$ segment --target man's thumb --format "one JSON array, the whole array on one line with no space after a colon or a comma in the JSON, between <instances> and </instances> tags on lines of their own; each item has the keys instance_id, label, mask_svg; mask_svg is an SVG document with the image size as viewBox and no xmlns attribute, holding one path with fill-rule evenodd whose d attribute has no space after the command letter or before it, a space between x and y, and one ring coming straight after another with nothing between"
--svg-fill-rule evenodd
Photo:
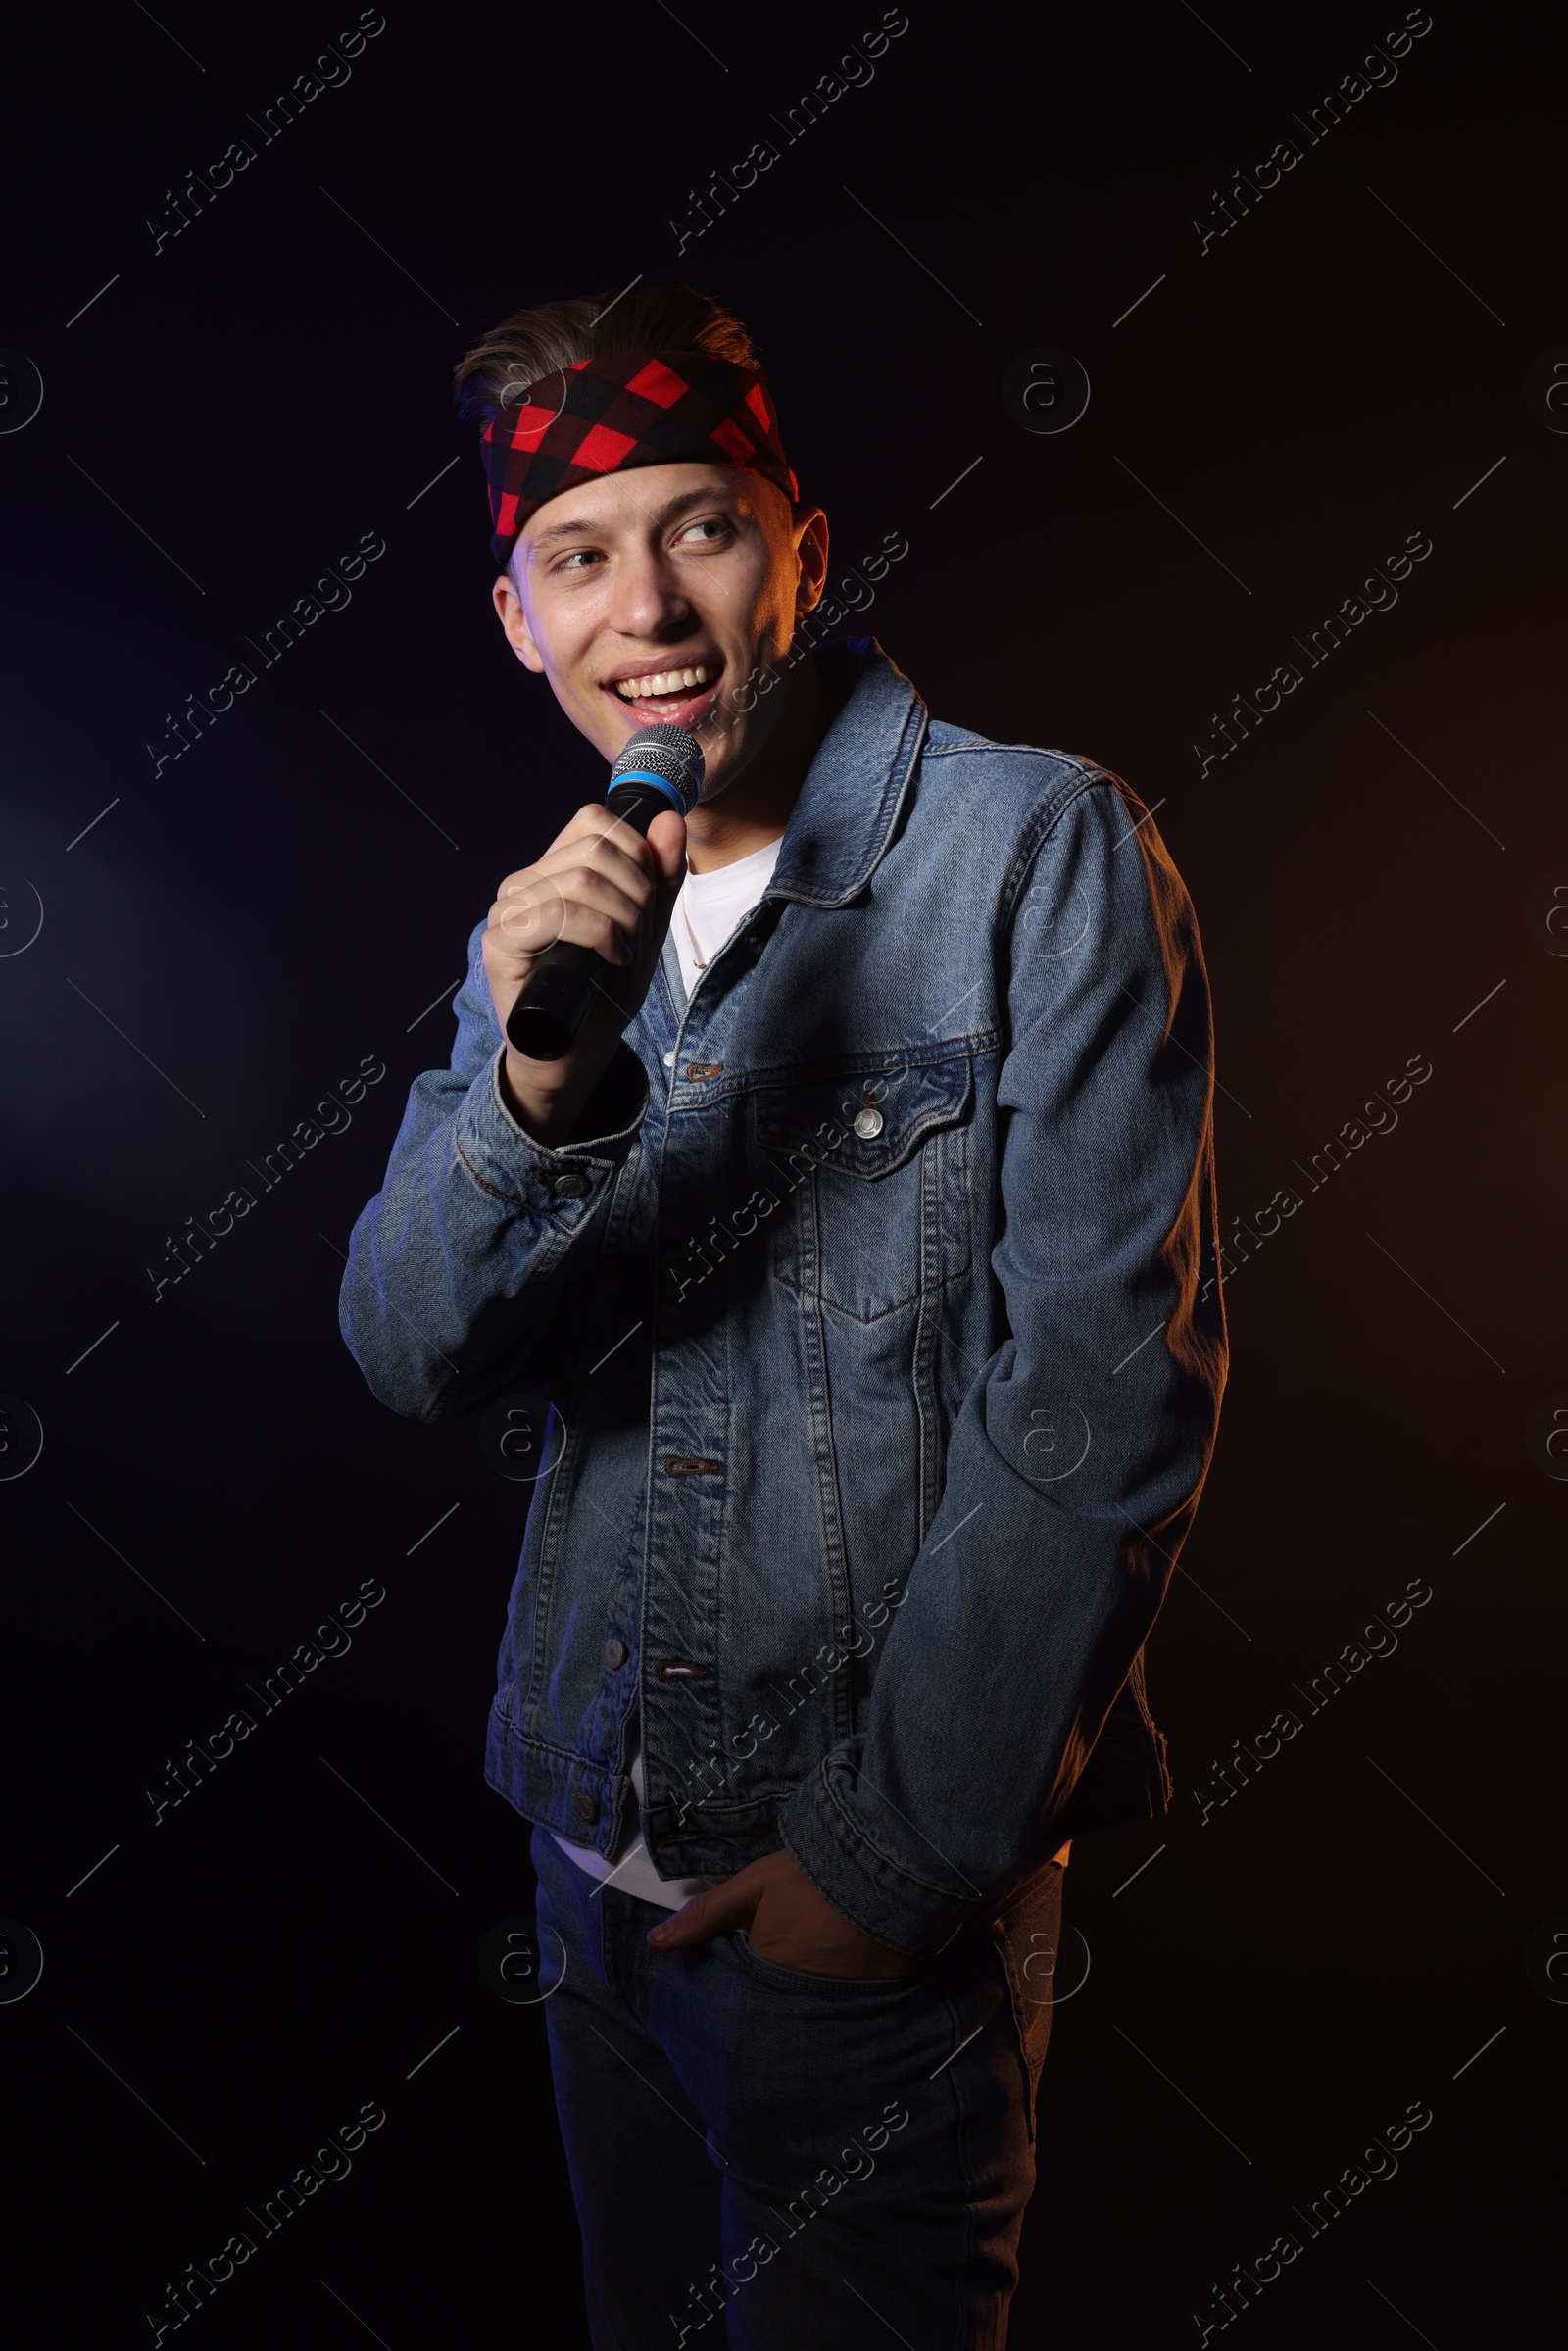
<instances>
[{"instance_id":1,"label":"man's thumb","mask_svg":"<svg viewBox=\"0 0 1568 2351\"><path fill-rule=\"evenodd\" d=\"M686 828L683 818L672 809L659 813L650 823L646 837L659 872L662 899L670 900L679 888L685 873Z\"/></svg>"}]
</instances>

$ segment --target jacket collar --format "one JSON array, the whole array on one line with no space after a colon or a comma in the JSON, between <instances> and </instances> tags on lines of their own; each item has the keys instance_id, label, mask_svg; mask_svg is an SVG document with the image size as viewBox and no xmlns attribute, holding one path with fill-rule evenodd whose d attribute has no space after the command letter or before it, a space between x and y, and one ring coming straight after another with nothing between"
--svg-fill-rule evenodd
<instances>
[{"instance_id":1,"label":"jacket collar","mask_svg":"<svg viewBox=\"0 0 1568 2351\"><path fill-rule=\"evenodd\" d=\"M779 857L765 895L826 908L843 906L863 889L892 837L929 718L924 701L873 638L828 644L815 654L827 685L841 705L812 759L784 833Z\"/></svg>"}]
</instances>

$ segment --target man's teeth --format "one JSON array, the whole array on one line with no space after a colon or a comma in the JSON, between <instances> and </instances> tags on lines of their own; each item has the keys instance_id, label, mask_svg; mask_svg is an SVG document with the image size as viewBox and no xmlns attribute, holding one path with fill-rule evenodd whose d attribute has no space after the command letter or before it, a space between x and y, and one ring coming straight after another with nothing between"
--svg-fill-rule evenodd
<instances>
[{"instance_id":1,"label":"man's teeth","mask_svg":"<svg viewBox=\"0 0 1568 2351\"><path fill-rule=\"evenodd\" d=\"M623 700L647 699L671 695L683 690L706 685L709 675L705 666L699 665L694 668L673 669L643 677L618 680L615 688Z\"/></svg>"}]
</instances>

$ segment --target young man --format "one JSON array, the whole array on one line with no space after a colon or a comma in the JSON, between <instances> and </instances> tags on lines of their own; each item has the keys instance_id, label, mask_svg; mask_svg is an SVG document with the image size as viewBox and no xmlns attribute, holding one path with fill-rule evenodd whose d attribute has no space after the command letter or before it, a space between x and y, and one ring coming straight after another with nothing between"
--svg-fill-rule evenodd
<instances>
[{"instance_id":1,"label":"young man","mask_svg":"<svg viewBox=\"0 0 1568 2351\"><path fill-rule=\"evenodd\" d=\"M788 470L771 397L742 327L708 299L678 287L518 314L462 363L460 390L484 422L499 618L514 653L610 761L644 724L673 720L706 746L701 802L637 833L594 804L504 883L471 944L451 1068L416 1080L382 1191L357 1225L341 1299L344 1334L377 1396L427 1421L543 1390L552 1414L501 1656L486 1776L533 1823L541 1945L565 1963L545 2013L596 2345L857 2349L891 2331L917 2351L1002 2344L1027 2196L1067 1839L1078 1831L1163 1808L1170 1785L1144 1694L1142 1653L1208 1467L1227 1356L1214 1258L1209 998L1191 902L1141 802L1095 763L941 726L874 641L832 642L811 615L827 581L827 523ZM535 955L559 937L595 949L606 966L592 1016L564 1060L525 1060L504 1031Z\"/></svg>"}]
</instances>

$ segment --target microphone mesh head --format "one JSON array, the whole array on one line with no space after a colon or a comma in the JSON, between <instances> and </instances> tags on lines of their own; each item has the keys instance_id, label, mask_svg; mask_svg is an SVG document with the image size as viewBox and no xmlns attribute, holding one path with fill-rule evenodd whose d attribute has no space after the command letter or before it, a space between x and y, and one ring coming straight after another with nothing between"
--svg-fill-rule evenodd
<instances>
[{"instance_id":1,"label":"microphone mesh head","mask_svg":"<svg viewBox=\"0 0 1568 2351\"><path fill-rule=\"evenodd\" d=\"M705 754L696 736L686 729L666 723L647 726L634 733L612 764L609 790L628 773L647 772L660 777L679 800L683 813L688 813L699 800L705 774Z\"/></svg>"}]
</instances>

